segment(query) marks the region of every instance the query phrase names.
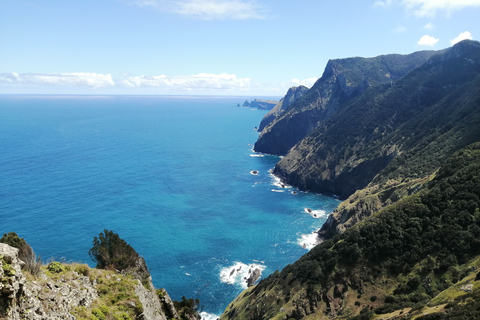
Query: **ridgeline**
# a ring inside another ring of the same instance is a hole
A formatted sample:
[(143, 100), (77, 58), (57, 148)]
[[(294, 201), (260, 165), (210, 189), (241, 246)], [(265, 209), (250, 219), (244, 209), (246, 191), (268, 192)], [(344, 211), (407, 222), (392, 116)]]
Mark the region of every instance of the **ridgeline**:
[(322, 242), (296, 262), (275, 273), (241, 294), (225, 311), (221, 319), (460, 319), (479, 317), (480, 299), (480, 170), (480, 43), (466, 40), (446, 50), (417, 52), (409, 55), (390, 55), (373, 58), (352, 58), (329, 61), (323, 75), (312, 88), (283, 110), (269, 118), (255, 145), (255, 151), (284, 155), (273, 172), (285, 182), (304, 190), (337, 195), (345, 200), (319, 231), (319, 238)]

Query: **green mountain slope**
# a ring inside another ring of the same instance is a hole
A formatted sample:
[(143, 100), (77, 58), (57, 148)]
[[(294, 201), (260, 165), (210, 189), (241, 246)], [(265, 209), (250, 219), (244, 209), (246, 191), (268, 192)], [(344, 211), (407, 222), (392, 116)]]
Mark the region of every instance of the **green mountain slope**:
[(444, 164), (435, 177), (423, 190), (383, 209), (374, 216), (317, 246), (292, 265), (278, 271), (243, 293), (226, 309), (221, 319), (370, 319), (381, 314), (384, 319), (392, 319), (401, 314), (402, 318), (433, 319), (467, 319), (467, 314), (479, 316), (480, 301), (474, 298), (479, 297), (480, 237), (480, 142), (467, 147), (456, 153)]
[(381, 208), (400, 199), (422, 185), (452, 153), (469, 144), (480, 139), (480, 43), (471, 41), (465, 41), (438, 55), (397, 81), (395, 85), (381, 85), (367, 90), (360, 96), (348, 103), (294, 147), (277, 165), (274, 172), (286, 182), (302, 189), (323, 193), (332, 193), (348, 199), (331, 215), (321, 231), (323, 237), (328, 238), (356, 223)]
[(264, 127), (254, 148), (258, 152), (281, 155), (287, 154), (288, 150), (314, 130), (321, 123), (337, 112), (348, 101), (363, 93), (366, 89), (385, 83), (390, 84), (422, 64), (438, 52), (432, 51), (423, 51), (405, 55), (394, 54), (381, 56), (373, 58), (353, 58), (330, 60), (327, 65), (321, 78), (300, 98), (286, 108), (279, 114)]

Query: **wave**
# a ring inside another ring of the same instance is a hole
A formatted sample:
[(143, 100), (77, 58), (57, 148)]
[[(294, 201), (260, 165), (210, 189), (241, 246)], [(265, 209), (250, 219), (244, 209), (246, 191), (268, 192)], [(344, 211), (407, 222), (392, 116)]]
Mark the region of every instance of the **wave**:
[(205, 312), (200, 312), (201, 320), (216, 320), (221, 316), (213, 314), (212, 314)]
[(303, 234), (297, 241), (298, 244), (305, 249), (310, 250), (318, 244), (319, 242), (318, 234), (315, 231), (309, 234)]
[(251, 157), (264, 157), (264, 155), (262, 154), (250, 154)]
[(304, 211), (310, 215), (314, 218), (318, 218), (325, 217), (326, 215), (326, 211), (324, 210), (315, 210), (308, 208), (304, 208)]
[(271, 170), (269, 171), (271, 176), (273, 181), (272, 184), (273, 185), (275, 186), (283, 189), (292, 188), (291, 186), (281, 181), (281, 179), (277, 177), (273, 174)]
[(247, 281), (254, 271), (254, 270), (259, 269), (261, 274), (266, 267), (265, 265), (256, 263), (248, 264), (248, 265), (241, 262), (235, 262), (233, 266), (225, 267), (221, 269), (220, 274), (220, 281), (228, 284), (241, 286), (244, 289), (248, 288)]

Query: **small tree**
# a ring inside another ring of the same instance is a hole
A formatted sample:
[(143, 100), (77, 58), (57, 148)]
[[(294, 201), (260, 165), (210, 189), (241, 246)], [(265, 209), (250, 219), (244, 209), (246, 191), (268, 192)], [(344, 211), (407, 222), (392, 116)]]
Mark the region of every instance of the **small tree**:
[(19, 250), (18, 254), (18, 258), (26, 263), (23, 267), (24, 270), (28, 270), (32, 275), (38, 275), (40, 271), (41, 261), (41, 257), (36, 257), (35, 253), (31, 247), (24, 239), (20, 237), (14, 232), (11, 232), (4, 234), (2, 238), (0, 239), (0, 243), (4, 243), (16, 248)]
[(137, 252), (124, 240), (119, 237), (119, 235), (110, 230), (105, 229), (103, 233), (100, 233), (98, 237), (94, 237), (93, 243), (93, 247), (89, 250), (89, 254), (93, 261), (97, 263), (96, 267), (102, 269), (109, 268), (113, 268), (121, 271), (124, 270), (135, 267), (140, 258)]

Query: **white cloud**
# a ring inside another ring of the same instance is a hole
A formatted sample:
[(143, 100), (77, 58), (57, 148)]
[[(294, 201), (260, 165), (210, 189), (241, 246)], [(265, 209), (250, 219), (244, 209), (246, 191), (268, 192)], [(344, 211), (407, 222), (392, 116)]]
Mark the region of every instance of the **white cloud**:
[(472, 34), (468, 31), (465, 31), (455, 38), (451, 40), (450, 41), (450, 42), (452, 46), (459, 42), (463, 40), (472, 40), (473, 38)]
[(385, 7), (390, 6), (393, 2), (393, 0), (387, 0), (381, 1), (383, 0), (378, 0), (374, 2), (374, 6), (381, 7)]
[(128, 87), (133, 88), (137, 87), (144, 88), (182, 89), (189, 90), (194, 90), (217, 89), (223, 90), (238, 89), (248, 89), (250, 86), (250, 78), (237, 78), (237, 76), (233, 74), (221, 73), (223, 74), (216, 74), (200, 73), (202, 74), (183, 76), (177, 76), (167, 77), (166, 75), (154, 76), (133, 76), (123, 80), (122, 84)]
[(258, 4), (256, 0), (129, 0), (129, 3), (142, 7), (153, 7), (160, 10), (168, 11), (187, 16), (191, 16), (205, 20), (224, 19), (244, 20), (247, 19), (261, 19), (265, 18), (263, 7)]
[(425, 35), (420, 38), (420, 40), (416, 43), (420, 46), (433, 46), (440, 40), (438, 39), (428, 35)]
[(46, 88), (44, 87), (55, 88), (85, 89), (112, 88), (117, 90), (128, 91), (145, 88), (150, 89), (154, 89), (159, 92), (169, 92), (174, 91), (178, 93), (196, 91), (223, 91), (247, 91), (251, 89), (251, 82), (250, 78), (239, 78), (235, 75), (226, 73), (216, 74), (203, 73), (194, 75), (178, 76), (168, 76), (164, 75), (154, 76), (133, 76), (127, 75), (115, 80), (110, 74), (86, 73), (27, 73), (23, 74), (13, 73), (0, 74), (0, 87)]
[(424, 26), (424, 29), (428, 30), (432, 30), (436, 27), (433, 25), (434, 24), (430, 22), (428, 23)]
[(310, 78), (302, 80), (297, 79), (293, 78), (295, 79), (290, 80), (290, 83), (294, 86), (298, 86), (303, 85), (309, 88), (311, 88), (318, 79), (319, 78)]
[(113, 87), (115, 84), (111, 75), (112, 74), (86, 73), (28, 73), (22, 74), (14, 73), (0, 74), (0, 84), (17, 85), (26, 85), (49, 86), (86, 87), (94, 88), (109, 87)]
[(393, 28), (393, 32), (398, 33), (403, 33), (407, 31), (406, 27), (400, 25), (398, 26), (394, 29)]
[(448, 13), (455, 10), (463, 9), (463, 8), (480, 6), (480, 0), (382, 0), (378, 0), (374, 2), (374, 6), (387, 7), (396, 4), (404, 7), (413, 12), (415, 15), (425, 17), (430, 16), (434, 16), (437, 10), (442, 10)]

